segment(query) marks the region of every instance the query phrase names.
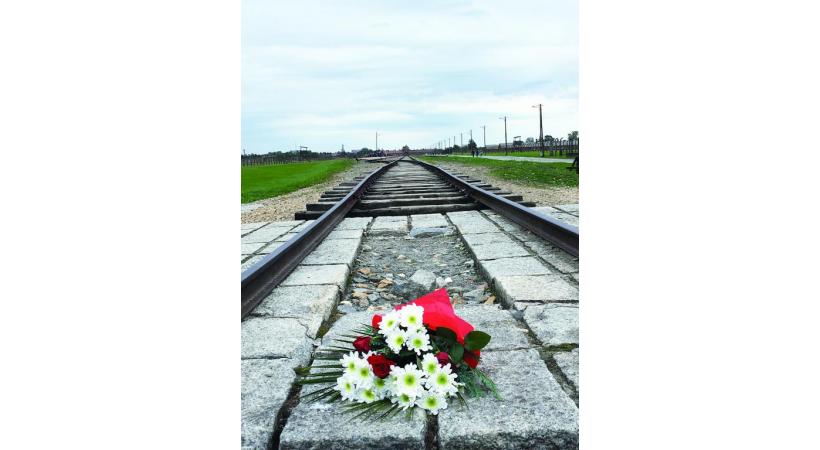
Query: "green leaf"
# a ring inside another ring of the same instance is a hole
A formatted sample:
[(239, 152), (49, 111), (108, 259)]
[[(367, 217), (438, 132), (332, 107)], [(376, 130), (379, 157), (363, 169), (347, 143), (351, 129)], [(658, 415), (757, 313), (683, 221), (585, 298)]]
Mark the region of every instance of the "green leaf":
[(449, 354), (452, 361), (459, 364), (462, 360), (464, 352), (464, 348), (460, 343), (455, 343), (451, 349)]
[(440, 337), (444, 339), (447, 343), (452, 344), (456, 342), (457, 338), (456, 333), (452, 330), (448, 328), (444, 327), (440, 327), (436, 329), (436, 334)]
[(465, 346), (468, 350), (473, 351), (480, 350), (486, 346), (490, 342), (491, 338), (489, 334), (479, 331), (474, 330), (467, 334), (465, 338)]

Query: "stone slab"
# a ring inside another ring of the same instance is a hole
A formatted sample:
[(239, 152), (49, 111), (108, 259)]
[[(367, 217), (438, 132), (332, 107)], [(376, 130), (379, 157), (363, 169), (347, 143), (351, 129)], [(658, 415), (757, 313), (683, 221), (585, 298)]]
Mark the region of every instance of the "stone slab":
[(341, 230), (337, 229), (328, 234), (327, 239), (361, 239), (363, 233), (363, 229), (349, 229)]
[(312, 266), (299, 265), (279, 286), (302, 285), (333, 284), (343, 288), (346, 282), (349, 271), (348, 265), (343, 264), (336, 264), (332, 265)]
[(241, 359), (276, 359), (287, 358), (292, 359), (298, 364), (305, 364), (309, 361), (310, 353), (312, 349), (312, 342), (306, 335), (306, 327), (296, 319), (289, 318), (251, 317), (242, 322), (241, 329)]
[(364, 230), (368, 225), (372, 219), (371, 217), (361, 217), (357, 218), (345, 218), (336, 226), (334, 230), (344, 230), (357, 229)]
[(559, 367), (566, 377), (572, 382), (575, 387), (577, 393), (579, 390), (579, 349), (575, 348), (570, 352), (558, 352), (553, 355), (553, 357)]
[(526, 336), (527, 331), (512, 315), (509, 311), (501, 309), (498, 305), (460, 305), (455, 308), (456, 314), (474, 326), (476, 330), (488, 333), (492, 337), (489, 343), (482, 351), (482, 356), (487, 352), (501, 350), (507, 351), (512, 350), (531, 348)]
[(371, 226), (368, 233), (374, 235), (386, 235), (391, 234), (398, 235), (402, 235), (408, 232), (407, 217), (405, 216), (385, 216), (381, 217), (376, 217)]
[(291, 359), (254, 359), (241, 361), (241, 374), (242, 435), (242, 449), (267, 450), (276, 425), (277, 417), (288, 395), (296, 376), (293, 370), (296, 365)]
[(510, 307), (516, 302), (537, 302), (578, 301), (578, 289), (574, 286), (559, 276), (553, 275), (540, 275), (538, 276), (500, 276), (495, 279), (495, 287), (504, 303)]
[(256, 222), (254, 223), (247, 223), (241, 224), (241, 231), (243, 235), (251, 232), (262, 227), (266, 225), (270, 222)]
[(290, 232), (282, 235), (277, 238), (276, 238), (275, 242), (282, 242), (282, 243), (286, 242), (299, 234), (300, 233), (296, 233)]
[(546, 215), (550, 215), (558, 211), (554, 208), (549, 206), (540, 206), (538, 207), (531, 207), (532, 210), (539, 212)]
[(338, 239), (334, 240), (325, 240), (314, 249), (308, 256), (304, 258), (301, 264), (306, 265), (341, 264), (345, 264), (351, 267), (359, 247), (361, 239)]
[(241, 254), (247, 254), (247, 255), (255, 253), (257, 251), (267, 244), (267, 242), (253, 243), (247, 243), (243, 242), (241, 245)]
[(494, 233), (469, 234), (463, 235), (464, 241), (470, 246), (492, 244), (499, 243), (509, 245), (515, 245), (518, 243), (504, 233), (500, 232), (496, 232)]
[(556, 205), (555, 208), (574, 215), (579, 217), (579, 204), (575, 203), (577, 204), (570, 204)]
[(491, 215), (487, 214), (488, 218), (501, 228), (506, 231), (511, 232), (518, 232), (523, 230), (523, 228), (517, 224), (509, 220), (504, 217), (497, 214)]
[(469, 248), (477, 259), (481, 261), (486, 260), (491, 260), (501, 258), (515, 257), (530, 256), (530, 252), (520, 244), (512, 242), (514, 243), (495, 243), (480, 245), (470, 245)]
[(293, 220), (289, 221), (283, 221), (271, 222), (270, 226), (279, 227), (288, 227), (286, 226), (295, 227), (304, 224), (305, 220)]
[(543, 240), (537, 240), (539, 241), (527, 242), (524, 244), (540, 257), (560, 271), (564, 273), (575, 273), (579, 271), (579, 265), (578, 258), (571, 255), (549, 243)]
[(420, 214), (410, 216), (412, 227), (415, 228), (419, 227), (424, 228), (429, 228), (446, 227), (450, 226), (443, 214)]
[[(368, 450), (413, 449), (421, 450), (425, 448), (426, 420), (423, 414), (417, 413), (412, 421), (405, 420), (402, 413), (389, 420), (382, 420), (376, 424), (351, 420), (351, 416), (343, 412), (341, 403), (330, 404), (320, 400), (312, 403), (300, 402), (290, 415), (281, 435), (280, 442), (280, 450)], [(364, 323), (369, 323), (373, 313), (367, 312), (357, 312), (344, 315), (335, 322), (323, 339), (323, 346), (333, 344), (332, 339), (342, 334), (347, 334)], [(300, 393), (305, 394), (328, 385), (304, 385)], [(317, 364), (327, 364), (327, 361), (317, 361)]]
[(578, 408), (554, 379), (535, 349), (489, 352), (482, 354), (482, 360), (479, 366), (497, 385), (502, 401), (490, 396), (479, 399), (467, 398), (469, 409), (454, 405), (439, 413), (438, 422), (439, 443), (442, 450), (511, 449), (578, 449)]
[(283, 245), (285, 243), (283, 242), (278, 242), (274, 241), (257, 252), (262, 255), (266, 255), (272, 252)]
[(577, 216), (561, 211), (549, 214), (558, 220), (574, 226), (579, 228), (579, 219)]
[[(350, 334), (352, 330), (358, 329), (363, 325), (370, 325), (373, 315), (380, 313), (384, 314), (384, 310), (380, 312), (376, 311), (372, 312), (364, 311), (357, 311), (341, 315), (336, 319), (331, 327), (323, 336), (320, 348), (328, 346), (336, 346), (340, 344), (333, 339), (339, 339), (350, 340), (341, 336), (344, 334)], [(345, 346), (350, 347), (350, 345)]]
[(266, 226), (249, 234), (242, 237), (242, 242), (245, 243), (260, 243), (258, 242), (266, 243), (270, 242), (287, 233), (293, 228), (289, 226), (281, 227)]
[(528, 256), (526, 257), (520, 257), (502, 258), (491, 260), (481, 261), (479, 266), (483, 273), (486, 279), (491, 280), (501, 276), (528, 275), (545, 275), (555, 273), (550, 269), (536, 257)]
[(315, 339), (323, 322), (329, 319), (332, 312), (340, 297), (339, 289), (334, 285), (315, 285), (311, 286), (279, 286), (251, 312), (251, 316), (287, 318), (297, 319), (306, 329), (306, 336)]
[(565, 344), (579, 344), (578, 305), (572, 304), (548, 304), (546, 305), (533, 305), (526, 308), (523, 314), (523, 319), (542, 344), (548, 347)]
[(511, 231), (510, 234), (516, 239), (525, 242), (540, 241), (544, 240), (542, 238), (527, 230), (523, 229), (519, 231)]
[(450, 220), (458, 229), (462, 234), (489, 233), (499, 232), (500, 230), (494, 223), (477, 211), (465, 211), (461, 212), (455, 212), (447, 213), (447, 215)]

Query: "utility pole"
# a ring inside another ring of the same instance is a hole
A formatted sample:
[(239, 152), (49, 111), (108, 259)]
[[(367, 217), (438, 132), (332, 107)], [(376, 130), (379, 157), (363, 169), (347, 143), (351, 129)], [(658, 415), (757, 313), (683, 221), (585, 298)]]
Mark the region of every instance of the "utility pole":
[(481, 126), (483, 130), (483, 138), (484, 148), (486, 152), (486, 126)]
[(505, 136), (505, 155), (508, 155), (507, 133), (507, 116), (502, 117), (504, 118), (498, 118), (504, 120)]
[(378, 151), (379, 150), (378, 145), (378, 132), (376, 132), (376, 149), (374, 150)]
[(463, 148), (463, 133), (460, 133), (460, 144)]
[[(545, 155), (545, 150), (543, 140), (543, 133), (542, 110), (542, 104), (538, 104), (537, 107), (538, 107), (539, 111), (539, 117), (540, 137), (539, 139), (541, 154), (542, 159)], [(535, 108), (536, 104), (532, 107)]]

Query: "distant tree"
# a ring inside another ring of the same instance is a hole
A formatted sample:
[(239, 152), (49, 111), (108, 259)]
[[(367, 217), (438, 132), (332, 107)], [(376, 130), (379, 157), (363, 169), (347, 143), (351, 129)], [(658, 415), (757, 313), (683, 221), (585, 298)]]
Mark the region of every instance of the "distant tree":
[(544, 142), (548, 144), (551, 144), (553, 141), (554, 143), (555, 138), (550, 135), (545, 135), (544, 138)]
[(360, 157), (368, 157), (371, 151), (366, 147), (365, 147), (363, 148), (357, 152), (357, 156)]
[(568, 134), (568, 139), (571, 140), (576, 140), (580, 137), (579, 136), (577, 129), (576, 131), (573, 131)]
[(467, 150), (471, 151), (472, 152), (477, 150), (477, 146), (473, 139), (470, 139), (467, 146)]
[(532, 137), (528, 137), (525, 142), (529, 146), (531, 146), (535, 144), (535, 139)]
[(410, 151), (410, 147), (408, 145), (404, 145), (401, 150), (402, 150), (403, 154), (408, 155)]

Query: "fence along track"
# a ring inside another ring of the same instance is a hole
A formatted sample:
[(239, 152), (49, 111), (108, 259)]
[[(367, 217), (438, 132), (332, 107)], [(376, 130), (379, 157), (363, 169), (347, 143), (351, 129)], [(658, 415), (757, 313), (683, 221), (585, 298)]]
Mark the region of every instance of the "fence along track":
[(345, 217), (427, 214), (490, 208), (574, 256), (578, 256), (578, 229), (526, 207), (536, 204), (523, 201), (522, 197), (465, 176), (458, 176), (438, 167), (411, 158), (406, 161), (401, 158), (379, 168), (357, 182), (347, 182), (323, 194), (319, 202), (307, 205), (306, 210), (296, 214), (296, 219), (317, 219), (312, 224), (242, 274), (242, 319), (246, 317)]

